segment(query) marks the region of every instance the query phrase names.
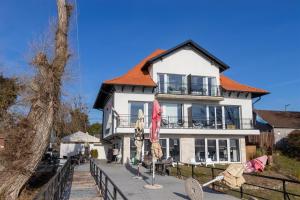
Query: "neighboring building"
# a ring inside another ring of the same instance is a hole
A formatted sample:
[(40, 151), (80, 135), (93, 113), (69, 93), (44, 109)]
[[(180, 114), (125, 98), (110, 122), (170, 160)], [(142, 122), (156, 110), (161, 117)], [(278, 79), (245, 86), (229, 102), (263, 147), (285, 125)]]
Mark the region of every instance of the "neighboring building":
[(72, 134), (64, 137), (61, 139), (60, 150), (60, 158), (73, 156), (79, 154), (84, 154), (86, 145), (88, 144), (89, 150), (97, 149), (98, 153), (98, 159), (106, 159), (107, 149), (107, 145), (101, 144), (100, 139), (86, 133), (79, 131), (77, 132)]
[(114, 148), (120, 148), (122, 155), (123, 163), (135, 155), (135, 148), (133, 139), (134, 127), (139, 108), (143, 110), (145, 115), (145, 140), (143, 150), (143, 155), (150, 153), (150, 142), (148, 138), (153, 99), (157, 98), (163, 108), (163, 114), (160, 132), (160, 141), (165, 158), (171, 156), (176, 160), (189, 163), (193, 158), (198, 162), (205, 162), (209, 157), (215, 163), (241, 162), (246, 160), (245, 151), (245, 135), (259, 135), (259, 130), (253, 129), (253, 118), (252, 99), (267, 94), (267, 91), (244, 85), (230, 79), (221, 74), (230, 67), (191, 40), (190, 40), (166, 51), (162, 50), (156, 50), (125, 74), (114, 79), (105, 81), (101, 86), (93, 108), (103, 110), (103, 138), (112, 142)]
[(4, 149), (4, 135), (2, 134), (0, 134), (0, 150)]
[(256, 116), (256, 127), (263, 132), (270, 132), (274, 134), (274, 142), (277, 146), (282, 144), (284, 140), (288, 135), (290, 133), (295, 130), (300, 130), (300, 112), (283, 111), (261, 110), (254, 110), (254, 112)]

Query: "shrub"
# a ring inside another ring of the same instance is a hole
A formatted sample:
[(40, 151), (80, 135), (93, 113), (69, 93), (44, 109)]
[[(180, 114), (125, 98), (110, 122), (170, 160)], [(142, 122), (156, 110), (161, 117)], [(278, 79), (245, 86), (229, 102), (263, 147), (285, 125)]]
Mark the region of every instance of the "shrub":
[(287, 145), (285, 150), (284, 153), (291, 157), (295, 158), (300, 159), (300, 130), (295, 130), (288, 135), (287, 140)]
[(97, 149), (92, 149), (91, 152), (91, 157), (94, 158), (98, 158), (98, 153)]

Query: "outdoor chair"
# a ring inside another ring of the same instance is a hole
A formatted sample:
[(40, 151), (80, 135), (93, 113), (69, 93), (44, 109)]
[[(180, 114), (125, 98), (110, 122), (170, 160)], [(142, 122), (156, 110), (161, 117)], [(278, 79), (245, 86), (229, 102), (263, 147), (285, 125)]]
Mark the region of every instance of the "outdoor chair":
[(193, 126), (193, 127), (198, 128), (203, 128), (204, 126), (202, 122), (200, 121), (202, 120), (192, 120)]
[(184, 120), (180, 119), (177, 121), (177, 125), (180, 127), (183, 127), (185, 122)]
[(215, 167), (214, 163), (211, 158), (207, 158), (205, 162), (205, 166), (207, 167), (209, 165), (213, 165), (211, 166)]

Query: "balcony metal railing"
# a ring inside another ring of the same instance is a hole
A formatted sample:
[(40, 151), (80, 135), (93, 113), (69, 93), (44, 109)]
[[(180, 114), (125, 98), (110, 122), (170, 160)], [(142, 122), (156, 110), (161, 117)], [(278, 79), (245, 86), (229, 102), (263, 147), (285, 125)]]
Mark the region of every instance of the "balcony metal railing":
[(206, 96), (221, 96), (221, 92), (220, 87), (219, 85), (206, 85), (204, 84), (200, 85), (196, 84), (178, 83), (173, 83), (169, 82), (163, 83), (158, 82), (158, 86), (156, 90), (157, 93), (162, 94), (166, 94), (185, 95)]
[[(161, 128), (178, 128), (201, 129), (253, 129), (253, 120), (251, 119), (244, 118), (228, 119), (222, 120), (221, 118), (219, 119), (211, 119), (196, 117), (188, 117), (168, 116), (162, 116), (161, 124)], [(117, 127), (120, 128), (134, 128), (137, 118), (137, 116), (125, 115), (121, 115), (116, 119), (117, 123)], [(143, 128), (149, 128), (151, 123), (151, 116), (145, 116), (145, 127)]]

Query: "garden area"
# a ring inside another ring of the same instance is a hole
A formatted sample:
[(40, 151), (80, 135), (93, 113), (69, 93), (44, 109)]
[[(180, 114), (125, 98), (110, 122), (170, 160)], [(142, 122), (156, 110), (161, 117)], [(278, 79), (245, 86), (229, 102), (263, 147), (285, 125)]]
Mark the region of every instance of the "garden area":
[[(281, 152), (274, 152), (272, 158), (273, 156), (273, 161), (272, 165), (267, 165), (264, 172), (251, 174), (243, 174), (246, 182), (241, 188), (237, 190), (233, 190), (218, 182), (209, 186), (218, 191), (226, 193), (237, 197), (247, 199), (250, 195), (259, 199), (264, 199), (279, 200), (283, 199), (300, 200), (300, 197), (294, 196), (290, 194), (300, 195), (300, 184), (292, 181), (300, 182), (300, 161), (282, 154)], [(202, 184), (207, 182), (211, 180), (220, 173), (226, 169), (228, 165), (217, 165), (214, 167), (196, 166), (192, 169), (191, 165), (179, 165), (177, 170), (177, 166), (171, 168), (170, 173), (172, 175), (184, 179), (192, 176), (192, 170), (194, 171), (194, 178), (198, 180)], [(284, 198), (283, 192), (285, 188), (286, 194), (286, 198)]]

